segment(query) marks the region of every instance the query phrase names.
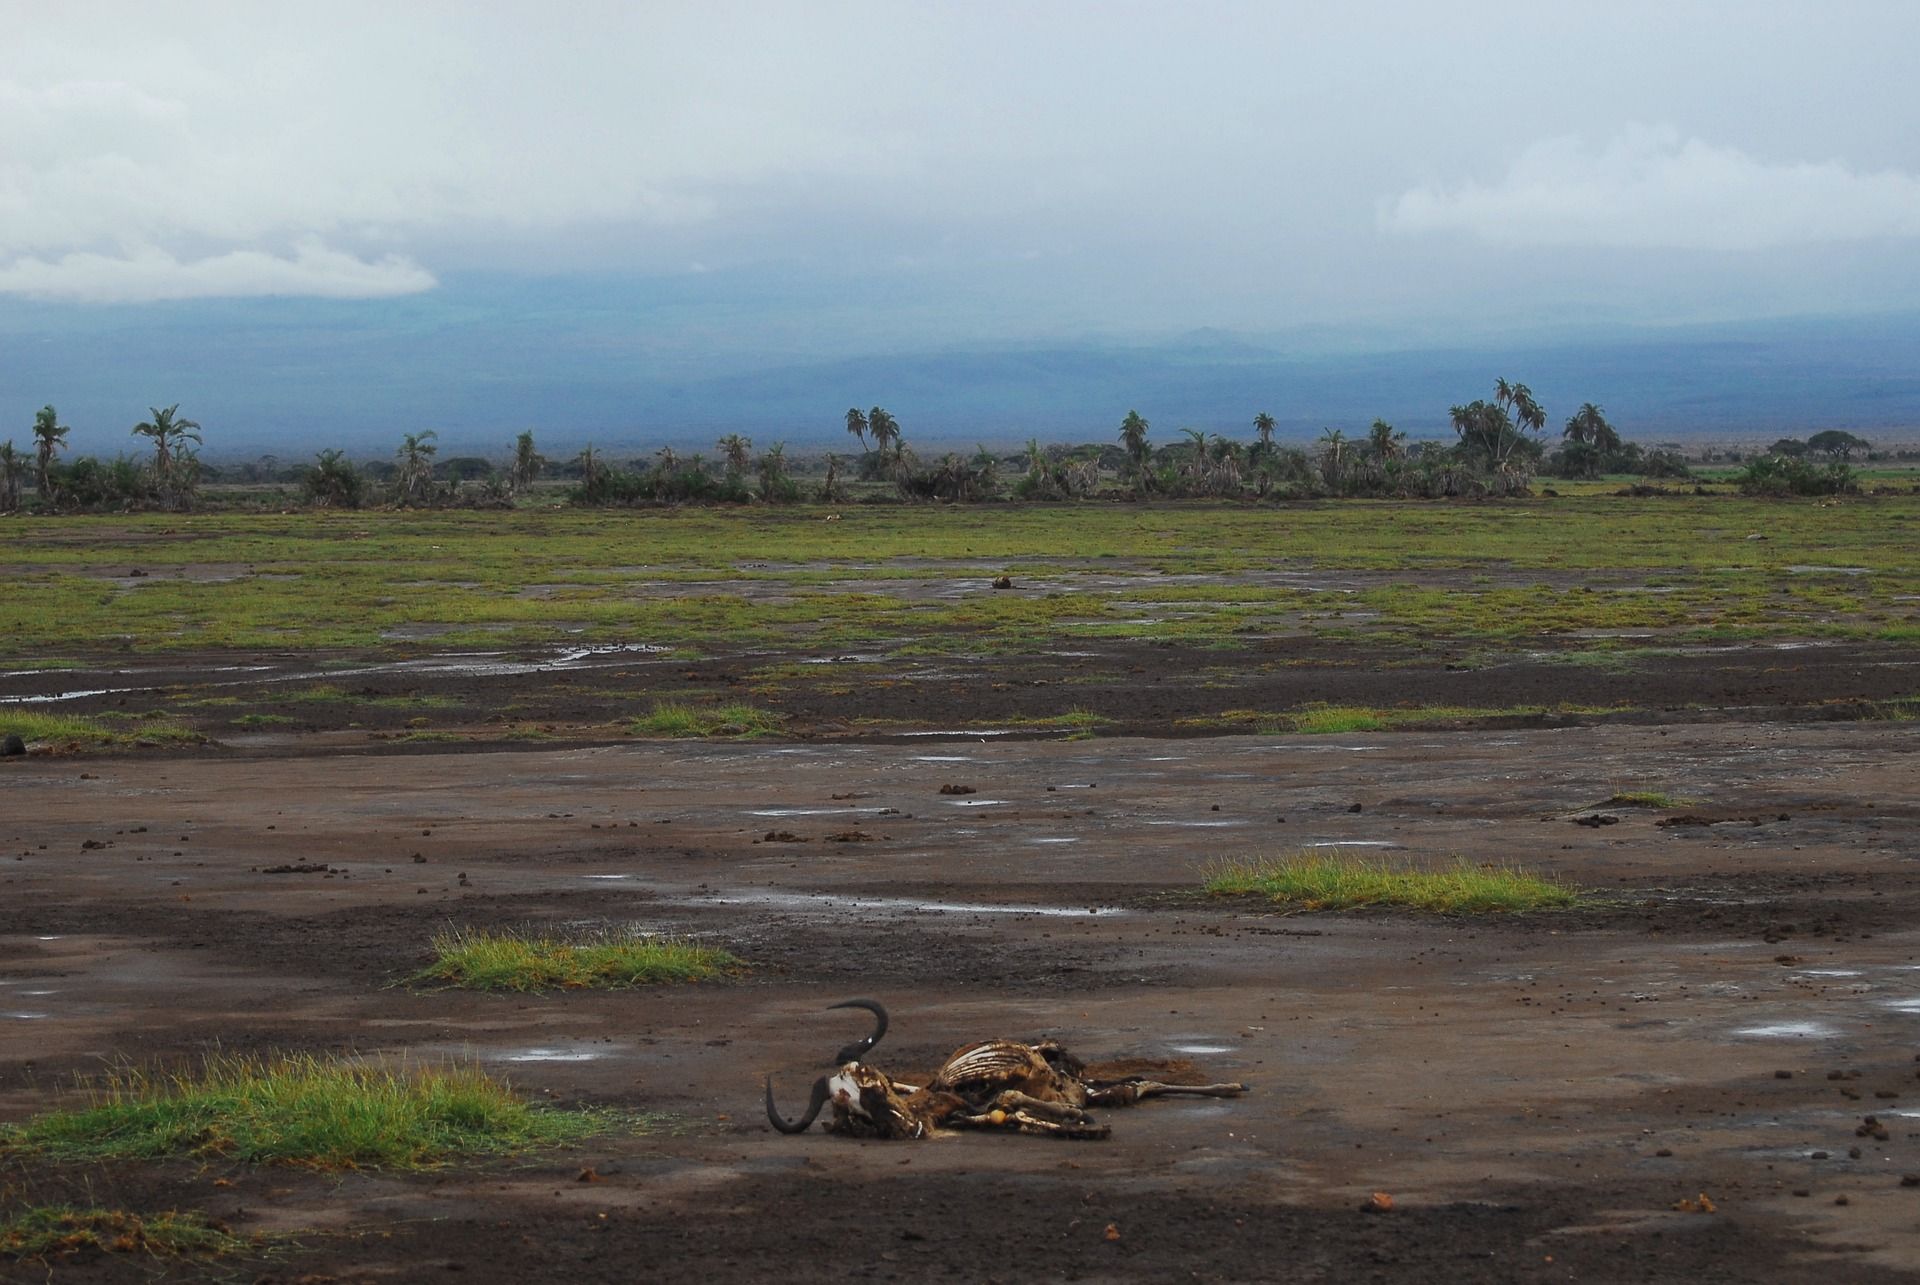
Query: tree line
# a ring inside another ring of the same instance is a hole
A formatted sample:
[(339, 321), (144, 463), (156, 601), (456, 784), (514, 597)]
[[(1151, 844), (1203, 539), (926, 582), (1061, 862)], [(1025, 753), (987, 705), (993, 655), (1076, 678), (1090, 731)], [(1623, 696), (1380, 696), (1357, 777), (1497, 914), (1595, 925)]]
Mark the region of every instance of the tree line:
[[(750, 438), (733, 432), (716, 440), (716, 459), (663, 447), (649, 459), (614, 461), (592, 445), (559, 464), (539, 454), (531, 430), (520, 433), (504, 466), (475, 456), (439, 461), (434, 430), (406, 433), (390, 459), (357, 463), (335, 447), (291, 471), (306, 503), (321, 507), (507, 507), (530, 492), (543, 472), (571, 483), (564, 495), (574, 504), (847, 502), (852, 499), (955, 502), (1068, 500), (1094, 497), (1293, 499), (1336, 497), (1433, 498), (1526, 495), (1538, 476), (1585, 480), (1620, 473), (1655, 479), (1689, 479), (1690, 469), (1673, 448), (1647, 449), (1624, 439), (1599, 406), (1587, 401), (1562, 423), (1558, 443), (1548, 443), (1548, 414), (1525, 383), (1499, 378), (1490, 397), (1449, 408), (1453, 439), (1415, 442), (1383, 419), (1355, 437), (1331, 427), (1306, 447), (1278, 444), (1270, 412), (1251, 417), (1252, 441), (1185, 427), (1176, 441), (1155, 446), (1147, 419), (1129, 410), (1112, 442), (1045, 446), (1031, 438), (1022, 453), (952, 452), (925, 458), (908, 443), (899, 420), (881, 406), (848, 409), (843, 424), (859, 450), (850, 460), (831, 452), (809, 469), (799, 469), (779, 441), (756, 452)], [(50, 404), (34, 417), (30, 455), (0, 441), (0, 512), (20, 509), (29, 470), (40, 510), (189, 509), (210, 472), (200, 461), (201, 425), (180, 415), (178, 405), (154, 409), (130, 433), (152, 443), (150, 459), (60, 459), (69, 431)], [(1858, 489), (1848, 460), (1870, 443), (1837, 429), (1782, 441), (1748, 461), (1737, 482), (1755, 494), (1825, 494)], [(255, 479), (277, 470), (247, 466), (240, 473)]]

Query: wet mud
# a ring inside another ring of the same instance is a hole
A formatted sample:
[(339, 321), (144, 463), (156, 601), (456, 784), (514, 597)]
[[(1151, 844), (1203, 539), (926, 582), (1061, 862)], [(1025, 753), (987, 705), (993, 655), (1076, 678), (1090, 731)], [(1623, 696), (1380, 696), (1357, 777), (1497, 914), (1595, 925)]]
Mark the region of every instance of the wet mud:
[[(485, 1280), (1261, 1280), (1913, 1280), (1920, 1274), (1920, 987), (1920, 732), (1913, 723), (1682, 718), (1319, 736), (851, 739), (416, 747), (222, 748), (0, 762), (0, 1121), (78, 1100), (74, 1079), (116, 1062), (172, 1064), (215, 1049), (474, 1059), (541, 1100), (658, 1112), (659, 1126), (547, 1154), (421, 1173), (324, 1175), (232, 1165), (3, 1163), (0, 1182), (19, 1197), (202, 1209), (242, 1232), (282, 1236), (256, 1258), (200, 1266), (100, 1258), (56, 1264), (52, 1279)], [(1239, 1100), (1152, 1102), (1111, 1114), (1109, 1142), (969, 1135), (896, 1145), (772, 1133), (758, 1102), (766, 1075), (794, 1102), (865, 1019), (824, 1007), (855, 994), (883, 998), (895, 1023), (874, 1061), (907, 1075), (986, 1035), (1057, 1038), (1089, 1059), (1183, 1059), (1254, 1088)], [(1580, 910), (1507, 918), (1298, 913), (1197, 891), (1210, 863), (1313, 846), (1344, 847), (1400, 860), (1522, 863), (1590, 890)], [(585, 930), (614, 923), (725, 945), (750, 966), (726, 982), (645, 990), (497, 996), (409, 987), (433, 933), (448, 926)], [(1689, 801), (1668, 810), (1609, 802), (1638, 789)], [(1868, 694), (1831, 666), (1824, 692)]]

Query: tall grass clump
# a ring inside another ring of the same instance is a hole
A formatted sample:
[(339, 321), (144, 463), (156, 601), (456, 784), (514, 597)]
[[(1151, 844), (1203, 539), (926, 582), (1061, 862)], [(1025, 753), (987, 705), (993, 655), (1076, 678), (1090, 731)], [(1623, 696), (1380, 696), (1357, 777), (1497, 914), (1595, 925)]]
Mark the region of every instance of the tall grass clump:
[(484, 990), (528, 992), (559, 988), (614, 988), (650, 984), (704, 980), (740, 968), (741, 961), (726, 951), (674, 939), (615, 932), (586, 942), (472, 930), (442, 932), (431, 941), (435, 960), (412, 980)]
[(1643, 807), (1661, 810), (1697, 806), (1698, 800), (1673, 796), (1661, 791), (1647, 790), (1625, 790), (1616, 792), (1608, 798), (1603, 806)]
[(1310, 851), (1287, 856), (1219, 863), (1206, 872), (1205, 890), (1216, 895), (1257, 894), (1306, 911), (1392, 906), (1441, 913), (1496, 913), (1561, 908), (1574, 904), (1578, 895), (1569, 887), (1513, 868), (1476, 866), (1460, 860), (1441, 870), (1419, 870), (1334, 852)]
[(775, 734), (780, 730), (781, 716), (743, 703), (734, 703), (711, 707), (692, 706), (678, 702), (662, 702), (656, 704), (649, 714), (634, 720), (628, 728), (635, 735), (674, 737), (758, 736)]
[(504, 1083), (474, 1068), (392, 1068), (306, 1055), (244, 1057), (212, 1056), (196, 1071), (173, 1073), (120, 1070), (95, 1087), (89, 1107), (50, 1112), (0, 1130), (0, 1154), (86, 1160), (188, 1157), (333, 1169), (430, 1167), (456, 1157), (514, 1152), (583, 1138), (602, 1125), (595, 1116), (526, 1104)]
[(48, 1260), (86, 1252), (129, 1253), (161, 1258), (223, 1255), (245, 1250), (252, 1244), (197, 1211), (175, 1211), (142, 1215), (122, 1210), (61, 1205), (31, 1207), (0, 1219), (0, 1257), (24, 1260)]

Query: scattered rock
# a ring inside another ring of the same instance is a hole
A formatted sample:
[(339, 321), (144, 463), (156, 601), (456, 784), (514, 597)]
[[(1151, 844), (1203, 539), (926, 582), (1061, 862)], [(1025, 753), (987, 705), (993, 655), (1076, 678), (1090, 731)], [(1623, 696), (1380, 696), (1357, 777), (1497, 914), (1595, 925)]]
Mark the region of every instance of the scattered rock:
[(942, 784), (938, 792), (942, 795), (971, 795), (977, 793), (976, 788), (969, 785), (959, 784)]
[(1375, 1191), (1364, 1201), (1360, 1207), (1361, 1212), (1374, 1213), (1381, 1213), (1393, 1211), (1394, 1205), (1392, 1196), (1384, 1191)]
[(1596, 828), (1618, 824), (1620, 820), (1618, 816), (1610, 814), (1596, 813), (1573, 817), (1573, 824), (1591, 828)]
[(823, 840), (827, 842), (843, 843), (856, 842), (870, 842), (875, 840), (875, 836), (857, 829), (844, 830), (823, 835)]
[(145, 578), (150, 574), (143, 569), (136, 567), (130, 569), (127, 574), (129, 578)]
[(331, 868), (323, 863), (295, 863), (260, 868), (259, 872), (263, 874), (287, 874), (332, 873)]
[(766, 833), (763, 840), (767, 842), (790, 843), (807, 842), (807, 838), (785, 830), (774, 830)]
[(1793, 1073), (1791, 1070), (1779, 1069), (1773, 1072), (1774, 1078), (1782, 1080), (1789, 1080), (1793, 1078)]
[(1910, 1173), (1901, 1175), (1900, 1182), (1900, 1187), (1920, 1187), (1920, 1174)]
[[(1005, 590), (1013, 588), (1013, 583), (1010, 577), (1004, 575), (994, 579), (992, 583), (992, 587), (997, 590)], [(1112, 1238), (1117, 1239), (1117, 1232)]]
[(1346, 810), (1350, 812), (1357, 812), (1360, 810), (1360, 806), (1357, 802)]

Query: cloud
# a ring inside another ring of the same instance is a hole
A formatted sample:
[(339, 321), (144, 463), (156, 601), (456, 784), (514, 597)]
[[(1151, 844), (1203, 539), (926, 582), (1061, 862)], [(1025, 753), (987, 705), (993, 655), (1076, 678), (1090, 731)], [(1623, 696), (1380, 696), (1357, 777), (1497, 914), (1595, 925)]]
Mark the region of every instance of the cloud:
[(87, 303), (128, 303), (213, 297), (295, 296), (348, 299), (388, 297), (431, 290), (437, 283), (433, 275), (408, 259), (393, 254), (372, 262), (308, 241), (286, 256), (255, 250), (239, 250), (186, 261), (152, 246), (118, 256), (89, 252), (72, 253), (53, 261), (29, 256), (0, 266), (0, 294)]
[(1718, 147), (1665, 126), (1633, 126), (1596, 151), (1576, 136), (1551, 139), (1527, 147), (1498, 183), (1416, 187), (1381, 207), (1380, 227), (1394, 233), (1464, 232), (1496, 245), (1655, 248), (1715, 251), (1745, 251), (1828, 242), (1920, 237), (1920, 178), (1901, 171), (1860, 172), (1838, 161), (1771, 164), (1733, 148)]

